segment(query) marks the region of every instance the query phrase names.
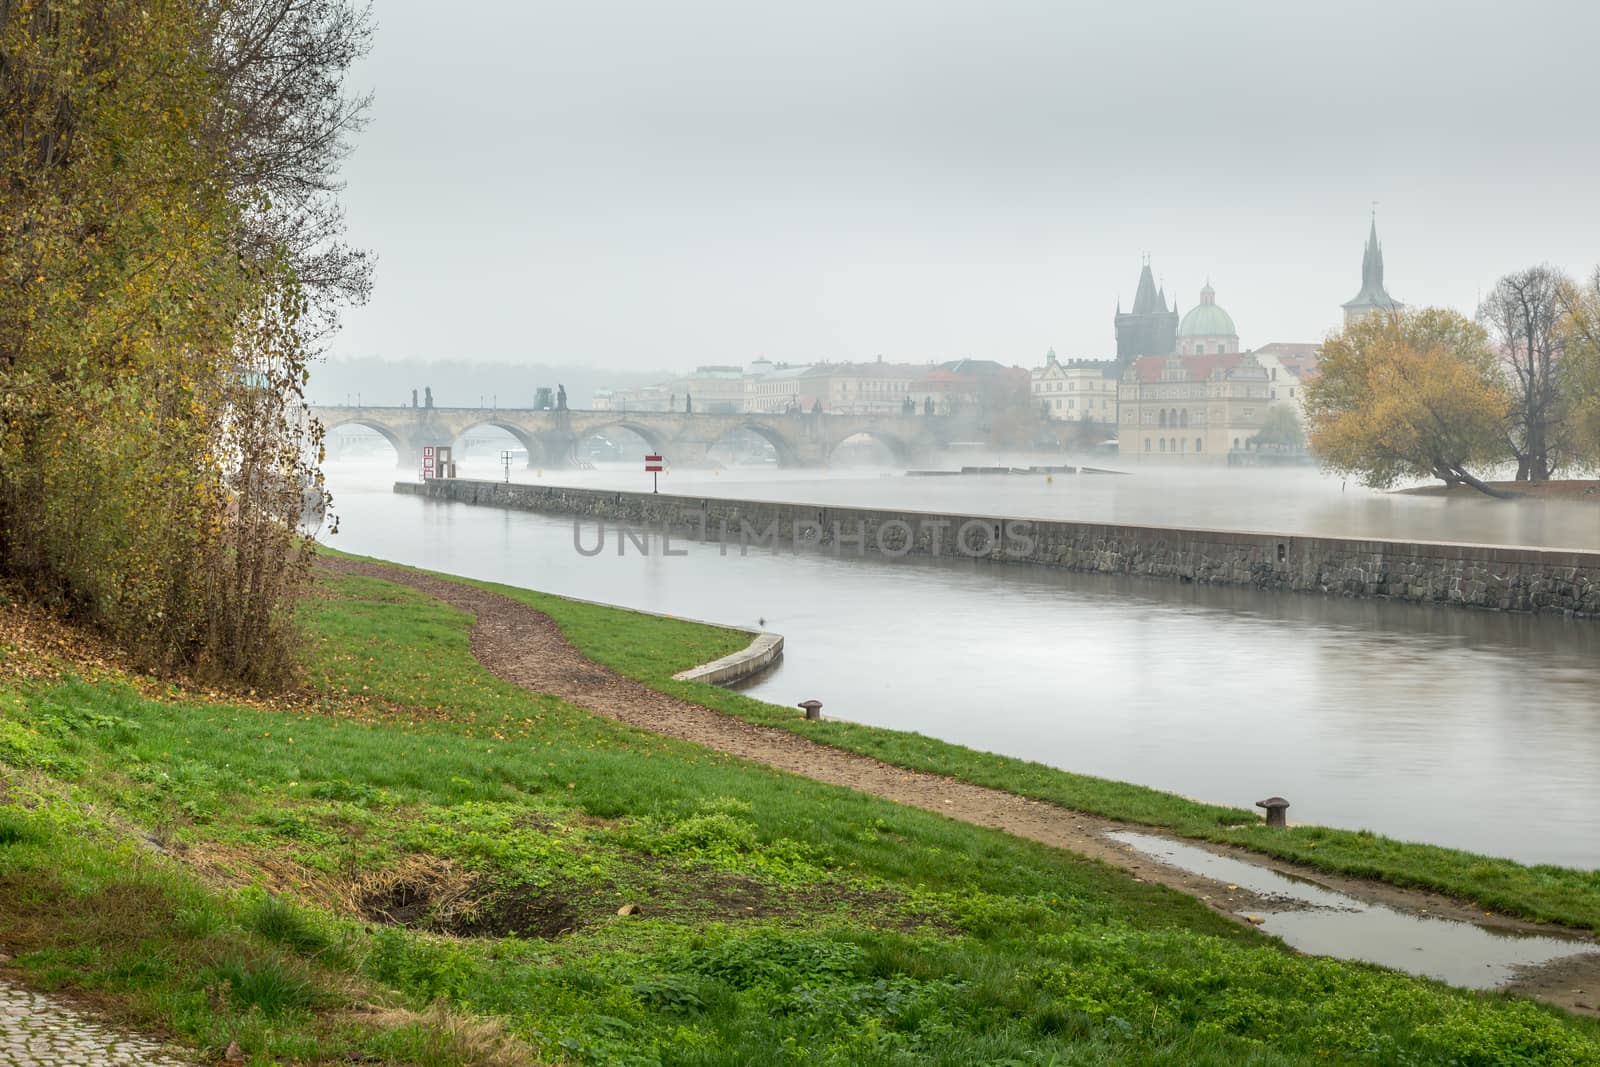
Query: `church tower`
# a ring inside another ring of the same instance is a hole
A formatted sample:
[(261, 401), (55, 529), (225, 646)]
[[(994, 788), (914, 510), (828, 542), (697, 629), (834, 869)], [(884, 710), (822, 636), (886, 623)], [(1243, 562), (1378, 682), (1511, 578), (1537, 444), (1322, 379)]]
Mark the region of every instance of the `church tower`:
[(1119, 371), (1139, 356), (1171, 354), (1176, 351), (1176, 340), (1179, 318), (1176, 308), (1169, 310), (1162, 290), (1158, 290), (1147, 257), (1141, 272), (1132, 310), (1124, 314), (1119, 303), (1114, 322), (1117, 345), (1117, 360)]
[(1364, 252), (1362, 271), (1362, 288), (1356, 296), (1342, 305), (1345, 324), (1349, 325), (1377, 312), (1394, 312), (1403, 310), (1404, 305), (1392, 298), (1385, 289), (1383, 278), (1384, 270), (1381, 246), (1376, 233), (1374, 213), (1369, 232), (1369, 236)]

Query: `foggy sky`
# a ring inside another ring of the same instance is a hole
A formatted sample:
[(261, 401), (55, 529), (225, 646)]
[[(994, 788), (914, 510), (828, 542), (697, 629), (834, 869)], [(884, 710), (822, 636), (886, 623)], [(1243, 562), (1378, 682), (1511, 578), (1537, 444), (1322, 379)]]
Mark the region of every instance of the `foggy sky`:
[(1419, 2), (974, 2), (665, 3), (377, 0), (377, 44), (353, 82), (377, 93), (372, 123), (346, 169), (351, 237), (379, 254), (373, 302), (349, 313), (334, 355), (591, 363), (622, 368), (683, 367), (756, 358), (938, 360), (972, 355), (1033, 366), (1051, 345), (1064, 357), (1111, 355), (1115, 302), (1131, 303), (1142, 252), (1186, 311), (1208, 277), (1247, 345), (1321, 339), (1359, 288), (1362, 245), (1374, 199), (1391, 294), (1408, 304), (1446, 303), (1467, 312), (1501, 272), (1546, 260), (1578, 272), (1600, 263), (1600, 139), (1593, 130), (1600, 5), (1590, 0)]

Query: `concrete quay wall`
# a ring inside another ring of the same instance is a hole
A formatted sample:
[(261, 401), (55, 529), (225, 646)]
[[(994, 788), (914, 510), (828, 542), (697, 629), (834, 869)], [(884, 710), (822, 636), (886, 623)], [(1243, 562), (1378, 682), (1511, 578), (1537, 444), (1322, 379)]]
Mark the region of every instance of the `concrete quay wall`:
[[(1387, 541), (1203, 530), (715, 498), (434, 478), (424, 483), (398, 482), (395, 491), (440, 500), (569, 516), (630, 527), (671, 528), (673, 539), (725, 541), (733, 552), (742, 544), (867, 557), (895, 557), (911, 553), (1020, 562), (1080, 571), (1323, 594), (1449, 604), (1490, 610), (1600, 617), (1600, 552), (1428, 542)], [(587, 521), (578, 532), (586, 548), (596, 544), (597, 529)], [(607, 531), (607, 551), (616, 533)]]

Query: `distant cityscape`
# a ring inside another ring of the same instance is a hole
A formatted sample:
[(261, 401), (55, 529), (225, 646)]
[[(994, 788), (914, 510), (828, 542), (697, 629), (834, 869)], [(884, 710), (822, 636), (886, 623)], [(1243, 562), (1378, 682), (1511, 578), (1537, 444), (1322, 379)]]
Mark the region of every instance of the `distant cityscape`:
[[(920, 414), (941, 415), (984, 413), (990, 417), (1032, 415), (1047, 423), (1064, 423), (1070, 443), (1114, 451), (1126, 458), (1224, 462), (1263, 447), (1294, 451), (1304, 408), (1304, 386), (1316, 373), (1320, 341), (1274, 341), (1244, 349), (1237, 326), (1208, 279), (1195, 306), (1180, 316), (1177, 299), (1158, 286), (1148, 257), (1144, 258), (1131, 309), (1114, 311), (1115, 356), (1060, 359), (1053, 348), (1031, 369), (973, 358), (923, 364), (885, 361), (781, 363), (759, 358), (742, 365), (704, 365), (659, 383), (594, 390), (590, 410), (628, 412)], [(1340, 307), (1345, 323), (1404, 306), (1389, 295), (1384, 283), (1382, 249), (1373, 220), (1363, 254), (1360, 290)], [(1291, 430), (1262, 437), (1273, 423)]]

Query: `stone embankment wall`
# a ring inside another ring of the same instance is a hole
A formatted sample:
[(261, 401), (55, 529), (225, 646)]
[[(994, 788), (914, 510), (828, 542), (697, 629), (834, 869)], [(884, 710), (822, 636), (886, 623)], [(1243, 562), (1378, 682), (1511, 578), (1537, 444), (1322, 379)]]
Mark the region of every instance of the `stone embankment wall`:
[[(724, 540), (731, 548), (781, 545), (853, 556), (945, 555), (1030, 563), (1079, 571), (1348, 596), (1450, 604), (1494, 610), (1600, 617), (1600, 552), (1277, 535), (695, 497), (589, 489), (438, 479), (423, 483), (397, 482), (395, 491), (437, 499), (563, 515), (658, 530), (669, 524), (676, 540)], [(592, 548), (599, 531), (585, 522), (580, 539)]]

